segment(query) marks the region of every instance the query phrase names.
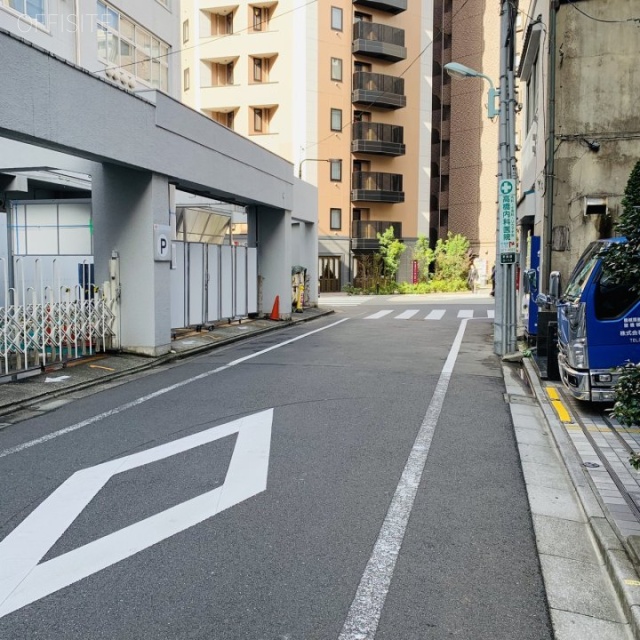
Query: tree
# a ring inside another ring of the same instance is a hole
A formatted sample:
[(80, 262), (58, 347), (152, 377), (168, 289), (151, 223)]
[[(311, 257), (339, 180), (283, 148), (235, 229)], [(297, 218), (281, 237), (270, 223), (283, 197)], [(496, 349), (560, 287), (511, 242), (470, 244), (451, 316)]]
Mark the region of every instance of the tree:
[[(622, 204), (623, 209), (616, 227), (616, 232), (626, 238), (626, 242), (611, 244), (602, 254), (603, 267), (614, 283), (623, 285), (640, 295), (640, 161), (638, 161), (631, 172), (625, 189)], [(625, 363), (615, 388), (616, 398), (612, 413), (623, 426), (640, 425), (640, 363)], [(634, 453), (629, 460), (636, 469), (640, 468), (640, 453)]]
[(435, 250), (435, 279), (454, 281), (459, 280), (466, 282), (467, 275), (469, 268), (469, 252), (470, 242), (462, 235), (449, 232), (446, 240), (438, 239)]
[(394, 233), (394, 229), (390, 225), (383, 234), (378, 233), (377, 238), (379, 242), (379, 253), (383, 261), (385, 269), (385, 276), (391, 279), (395, 279), (399, 266), (401, 255), (406, 249), (406, 245), (400, 240), (395, 238)]
[(429, 247), (429, 239), (423, 234), (419, 234), (413, 252), (413, 259), (418, 262), (418, 268), (419, 280), (423, 282), (427, 282), (429, 278), (429, 270), (430, 266), (435, 260), (435, 251)]
[(631, 290), (640, 294), (640, 161), (638, 161), (630, 174), (621, 204), (623, 209), (616, 227), (616, 232), (628, 240), (624, 243), (616, 243), (609, 246), (603, 253), (602, 257), (604, 269), (610, 274), (613, 283), (625, 285)]

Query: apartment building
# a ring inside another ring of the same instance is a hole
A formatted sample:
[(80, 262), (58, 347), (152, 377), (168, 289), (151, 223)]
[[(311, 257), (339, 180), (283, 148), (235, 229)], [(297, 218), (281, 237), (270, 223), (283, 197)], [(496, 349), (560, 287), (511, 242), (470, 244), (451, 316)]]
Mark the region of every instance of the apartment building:
[(500, 63), (500, 5), (489, 6), (482, 0), (436, 0), (434, 10), (433, 71), (433, 118), (430, 210), (431, 208), (431, 239), (445, 238), (449, 232), (462, 234), (469, 239), (472, 253), (477, 256), (482, 280), (488, 278), (495, 260), (498, 141), (498, 122), (487, 118), (488, 84), (482, 78), (454, 79), (444, 71), (444, 65), (450, 62), (457, 62), (486, 75), (499, 85)]
[(318, 3), (265, 1), (184, 0), (181, 9), (183, 102), (291, 161), (297, 175), (318, 187), (319, 237), (319, 274), (321, 291), (336, 291), (362, 274), (361, 261), (378, 248), (377, 233), (393, 226), (395, 235), (411, 245), (420, 233), (429, 236), (432, 138), (431, 123), (432, 28), (433, 10), (431, 3), (409, 3), (405, 0), (336, 0)]

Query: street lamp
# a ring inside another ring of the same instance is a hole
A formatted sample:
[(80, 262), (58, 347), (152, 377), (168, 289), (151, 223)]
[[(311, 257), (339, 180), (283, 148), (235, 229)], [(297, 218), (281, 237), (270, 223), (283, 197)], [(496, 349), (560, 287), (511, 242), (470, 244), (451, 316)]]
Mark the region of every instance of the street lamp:
[(304, 162), (330, 162), (328, 163), (334, 162), (339, 160), (332, 158), (327, 159), (311, 158), (304, 158), (306, 159), (302, 159), (299, 165), (298, 172), (298, 178), (302, 179), (302, 166)]
[[(495, 273), (495, 295), (494, 348), (495, 353), (503, 356), (516, 350), (516, 322), (515, 264), (516, 258), (515, 249), (516, 207), (514, 155), (515, 137), (514, 117), (509, 112), (512, 101), (508, 98), (511, 84), (506, 81), (506, 51), (503, 50), (501, 63), (504, 92), (496, 89), (490, 77), (484, 74), (459, 63), (451, 62), (443, 65), (449, 76), (461, 78), (482, 78), (489, 83), (487, 112), (490, 119), (499, 116), (498, 173), (498, 198)], [(496, 99), (501, 97), (499, 109), (496, 109)]]
[(453, 62), (449, 62), (443, 66), (447, 72), (451, 77), (462, 78), (483, 78), (488, 82), (490, 87), (488, 93), (488, 117), (491, 119), (499, 115), (499, 110), (495, 108), (496, 100), (500, 95), (500, 90), (496, 89), (490, 77), (484, 74), (459, 63)]

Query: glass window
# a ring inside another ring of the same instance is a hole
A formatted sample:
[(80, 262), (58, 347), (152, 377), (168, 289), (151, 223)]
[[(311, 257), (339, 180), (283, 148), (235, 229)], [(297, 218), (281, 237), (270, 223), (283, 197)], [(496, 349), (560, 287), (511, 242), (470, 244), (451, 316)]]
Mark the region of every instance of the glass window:
[(256, 82), (262, 82), (262, 59), (258, 58), (253, 58), (253, 80)]
[(253, 7), (253, 31), (262, 31), (266, 26), (266, 22), (268, 15), (268, 9), (264, 7)]
[(183, 43), (184, 43), (188, 42), (189, 38), (189, 21), (188, 19), (183, 22), (182, 28), (183, 36)]
[(184, 91), (185, 91), (189, 90), (190, 86), (190, 69), (186, 68), (183, 73), (183, 87)]
[(619, 317), (626, 313), (631, 307), (638, 303), (640, 296), (626, 285), (613, 282), (610, 275), (605, 272), (601, 272), (595, 291), (594, 301), (595, 315), (600, 320), (611, 320)]
[(341, 82), (343, 78), (342, 69), (342, 59), (338, 58), (331, 58), (331, 80), (337, 81)]
[(342, 181), (342, 160), (336, 159), (338, 160), (330, 160), (330, 177), (331, 181)]
[(330, 127), (332, 131), (342, 131), (342, 109), (337, 109), (331, 108), (331, 123)]
[(259, 108), (254, 108), (254, 119), (253, 128), (255, 132), (263, 132), (263, 110)]
[(341, 209), (337, 208), (330, 208), (330, 230), (341, 230), (341, 217), (342, 213)]
[(338, 7), (331, 7), (331, 27), (333, 30), (342, 31), (343, 29), (343, 10)]

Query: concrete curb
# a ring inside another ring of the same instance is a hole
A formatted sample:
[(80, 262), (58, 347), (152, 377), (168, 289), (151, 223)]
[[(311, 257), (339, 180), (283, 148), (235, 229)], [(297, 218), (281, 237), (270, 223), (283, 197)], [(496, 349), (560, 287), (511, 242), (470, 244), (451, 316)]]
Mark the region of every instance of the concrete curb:
[(295, 320), (285, 320), (278, 324), (246, 333), (224, 338), (214, 343), (199, 346), (179, 352), (171, 353), (154, 358), (149, 358), (148, 362), (136, 365), (121, 371), (103, 375), (92, 380), (38, 394), (16, 403), (8, 403), (0, 404), (0, 416), (7, 416), (22, 410), (29, 410), (33, 405), (42, 401), (61, 397), (75, 392), (81, 391), (152, 369), (160, 366), (205, 353), (227, 345), (253, 337), (259, 336), (330, 315), (334, 313), (334, 309), (323, 309), (311, 316), (299, 318)]
[(588, 477), (580, 466), (578, 453), (555, 412), (529, 359), (525, 357), (522, 362), (530, 386), (542, 411), (557, 448), (576, 493), (598, 550), (602, 557), (612, 584), (619, 598), (635, 638), (640, 638), (640, 577), (624, 544), (607, 518), (606, 514)]

